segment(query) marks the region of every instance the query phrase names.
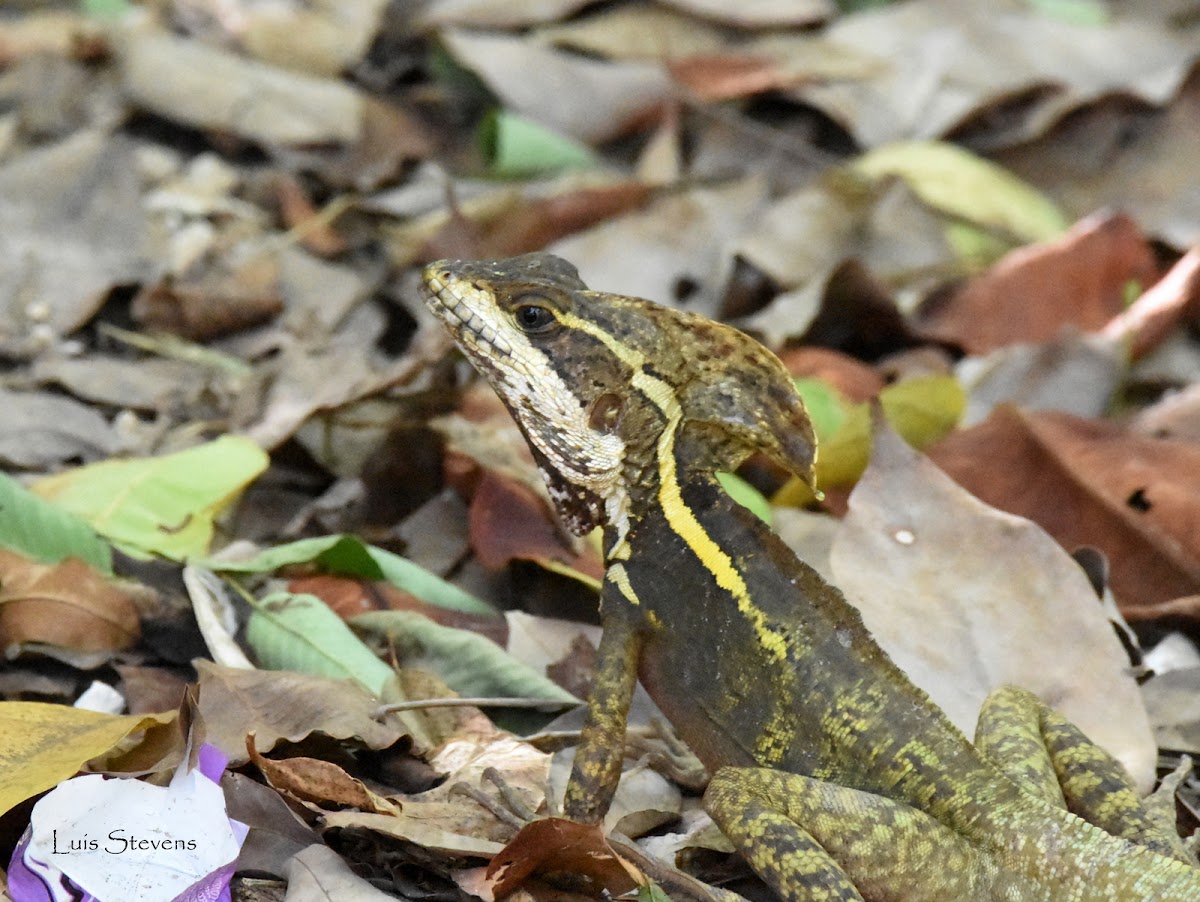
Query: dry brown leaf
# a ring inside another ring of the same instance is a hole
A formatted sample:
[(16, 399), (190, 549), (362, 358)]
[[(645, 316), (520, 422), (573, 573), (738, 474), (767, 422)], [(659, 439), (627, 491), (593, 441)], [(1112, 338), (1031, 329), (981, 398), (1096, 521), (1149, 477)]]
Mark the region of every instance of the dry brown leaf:
[(4, 413), (0, 426), (0, 464), (21, 469), (46, 470), (76, 458), (89, 463), (115, 453), (122, 447), (118, 435), (105, 418), (93, 408), (57, 393), (46, 391), (15, 392), (0, 388), (0, 408)]
[[(214, 372), (190, 361), (151, 357), (131, 358), (92, 353), (82, 357), (41, 356), (33, 363), (32, 376), (40, 383), (54, 383), (78, 398), (101, 405), (159, 412), (183, 405), (218, 379)], [(61, 430), (65, 417), (43, 415), (42, 420)], [(7, 415), (12, 408), (6, 403), (0, 402)]]
[(20, 61), (41, 55), (86, 58), (103, 54), (105, 47), (99, 22), (79, 11), (62, 11), (49, 9), (45, 11), (33, 11), (26, 15), (6, 19), (0, 23), (0, 69), (8, 69)]
[(463, 857), (490, 858), (503, 848), (500, 843), (481, 838), (473, 832), (455, 832), (442, 825), (454, 823), (456, 811), (464, 806), (464, 801), (460, 799), (456, 804), (407, 801), (399, 815), (380, 814), (355, 811), (330, 812), (324, 815), (323, 820), (326, 829), (344, 829), (367, 830), (418, 845), (424, 853), (437, 853), (455, 861)]
[(504, 28), (524, 26), (566, 18), (587, 4), (591, 0), (432, 0), (421, 9), (420, 27), (430, 27), (452, 25)]
[(734, 267), (732, 241), (760, 218), (767, 195), (767, 182), (756, 174), (712, 186), (699, 186), (658, 196), (644, 208), (607, 221), (586, 231), (557, 242), (547, 249), (573, 262), (586, 284), (614, 293), (643, 297), (663, 303), (686, 302), (690, 310), (713, 316), (722, 301), (718, 291)]
[(607, 140), (623, 135), (654, 119), (664, 102), (671, 97), (675, 87), (663, 66), (641, 62), (608, 62), (593, 60), (541, 46), (527, 38), (449, 29), (442, 32), (443, 43), (460, 64), (476, 73), (501, 100), (505, 106), (564, 135), (589, 143)]
[(320, 2), (301, 7), (265, 5), (252, 5), (239, 8), (237, 15), (214, 15), (213, 20), (230, 26), (230, 31), (212, 42), (219, 43), (221, 39), (236, 41), (252, 56), (283, 67), (313, 74), (335, 77), (361, 61), (376, 34), (388, 0), (338, 0), (338, 2)]
[(224, 667), (198, 659), (195, 663), (199, 676), (199, 709), (207, 728), (207, 740), (228, 756), (233, 767), (248, 760), (245, 746), (246, 736), (253, 732), (260, 751), (268, 751), (280, 741), (299, 742), (316, 731), (338, 740), (354, 739), (373, 749), (389, 748), (404, 737), (400, 731), (379, 722), (374, 715), (380, 702), (353, 682), (282, 671), (250, 671)]
[(583, 824), (558, 818), (544, 818), (529, 823), (492, 859), (487, 871), (495, 898), (500, 898), (512, 892), (534, 876), (564, 872), (589, 881), (597, 891), (603, 889), (614, 896), (627, 892), (648, 881), (632, 864), (625, 861), (608, 843), (600, 826)]
[(581, 188), (523, 204), (480, 229), (478, 256), (485, 258), (510, 256), (538, 250), (553, 242), (642, 207), (652, 194), (650, 186), (637, 182), (619, 182), (608, 185)]
[(332, 762), (306, 757), (292, 757), (276, 760), (266, 758), (257, 752), (252, 733), (246, 739), (246, 750), (250, 760), (261, 772), (273, 788), (323, 810), (348, 807), (362, 811), (392, 815), (401, 814), (401, 804), (372, 791), (363, 783)]
[(1117, 342), (1093, 335), (1082, 335), (1068, 331), (1054, 340), (1042, 343), (1008, 345), (982, 357), (963, 359), (956, 368), (955, 375), (968, 393), (967, 406), (959, 427), (971, 426), (985, 419), (998, 404), (1011, 403), (1028, 410), (1053, 409), (1088, 417), (1100, 417), (1105, 413), (1127, 370), (1127, 356)]
[(1139, 412), (1130, 422), (1130, 429), (1141, 434), (1158, 438), (1174, 438), (1200, 443), (1200, 383), (1194, 383), (1186, 387), (1166, 394), (1157, 402)]
[(204, 341), (239, 331), (267, 321), (283, 310), (283, 300), (279, 290), (279, 261), (275, 254), (254, 257), (229, 271), (224, 260), (176, 278), (168, 278), (145, 287), (133, 300), (131, 310), (136, 321), (149, 330), (169, 333), (194, 341)]
[(318, 212), (299, 180), (290, 174), (280, 174), (274, 181), (274, 187), (280, 210), (280, 216), (287, 229), (297, 229), (300, 242), (306, 249), (319, 256), (335, 256), (347, 251), (348, 245), (332, 224), (317, 218)]
[(1012, 343), (1053, 341), (1067, 324), (1085, 332), (1101, 329), (1123, 310), (1126, 289), (1130, 282), (1149, 286), (1158, 276), (1156, 261), (1148, 242), (1131, 218), (1118, 214), (1085, 218), (1059, 239), (1017, 249), (929, 309), (923, 310), (919, 320), (922, 328), (938, 338), (959, 344), (970, 353), (981, 354)]
[(823, 279), (814, 282), (809, 288), (777, 297), (771, 306), (747, 321), (753, 328), (762, 328), (769, 341), (797, 340), (802, 344), (819, 346), (840, 351), (855, 358), (871, 360), (922, 344), (921, 336), (912, 328), (896, 306), (887, 287), (859, 262), (852, 259), (836, 267)]
[(900, 667), (926, 692), (968, 736), (973, 734), (980, 705), (991, 690), (1010, 683), (1029, 688), (1116, 756), (1147, 790), (1154, 779), (1155, 746), (1129, 662), (1083, 570), (1040, 526), (979, 502), (911, 448), (883, 422), (876, 426), (870, 465), (850, 496), (849, 511), (835, 540), (830, 558), (835, 582), (862, 613), (867, 626)]
[(651, 4), (624, 4), (613, 7), (603, 7), (592, 15), (560, 24), (541, 28), (536, 32), (538, 39), (555, 45), (610, 59), (640, 59), (654, 62), (719, 51), (728, 40), (728, 34), (716, 25), (703, 22), (677, 11)]
[(362, 135), (365, 97), (345, 82), (302, 75), (241, 57), (233, 52), (153, 29), (129, 29), (120, 33), (113, 43), (123, 85), (134, 103), (174, 122), (198, 128), (223, 132), (268, 145), (354, 144)]
[(131, 141), (100, 130), (83, 130), (62, 141), (11, 158), (0, 165), (0, 295), (7, 300), (0, 310), (0, 348), (22, 358), (54, 337), (70, 333), (89, 321), (114, 285), (136, 283), (148, 274), (154, 249), (148, 237)]
[(1102, 207), (1120, 208), (1132, 216), (1146, 233), (1158, 236), (1181, 249), (1200, 243), (1200, 182), (1196, 180), (1192, 154), (1200, 124), (1200, 69), (1196, 69), (1164, 110), (1149, 110), (1119, 94), (1075, 112), (1039, 140), (997, 155), (996, 161), (1045, 191), (1069, 212), (1080, 217)]
[(250, 827), (250, 832), (239, 856), (238, 870), (259, 871), (282, 877), (286, 874), (290, 860), (308, 846), (321, 843), (319, 835), (300, 819), (280, 794), (269, 787), (241, 773), (226, 771), (220, 782), (225, 793), (229, 817)]
[(986, 135), (993, 145), (1012, 145), (1041, 133), (1061, 116), (1088, 101), (1118, 93), (1156, 104), (1165, 102), (1183, 80), (1195, 55), (1194, 41), (1184, 32), (1136, 18), (1122, 18), (1103, 27), (1071, 24), (1027, 7), (998, 7), (969, 0), (911, 0), (839, 18), (814, 39), (857, 59), (875, 59), (874, 75), (812, 83), (793, 93), (843, 124), (864, 148), (900, 139), (941, 137), (1001, 110), (1006, 128), (991, 126)]
[(343, 857), (326, 846), (316, 843), (304, 849), (288, 861), (283, 876), (287, 882), (287, 895), (300, 902), (330, 902), (335, 899), (344, 902), (395, 902), (395, 895), (378, 890), (366, 879), (357, 875)]
[(1112, 563), (1111, 584), (1124, 615), (1131, 620), (1156, 617), (1162, 605), (1180, 596), (1200, 595), (1200, 447), (1189, 442), (1151, 438), (1126, 431), (1115, 424), (1056, 413), (1029, 413), (1004, 405), (977, 427), (953, 433), (929, 450), (929, 456), (958, 483), (989, 504), (1036, 521), (1068, 550), (1089, 544), (1102, 550)]
[[(817, 293), (829, 273), (852, 258), (891, 286), (926, 286), (930, 274), (944, 273), (955, 260), (945, 237), (945, 224), (900, 181), (886, 181), (869, 187), (836, 171), (774, 201), (735, 241), (736, 252), (784, 288)], [(774, 339), (792, 338), (803, 332), (802, 325), (789, 324), (789, 310), (774, 310), (775, 304), (791, 305), (779, 300), (756, 315), (751, 323)]]
[(43, 564), (7, 549), (0, 549), (0, 648), (27, 643), (37, 643), (84, 651), (119, 651), (133, 646), (140, 638), (138, 611), (129, 593), (83, 561), (71, 558), (56, 564)]

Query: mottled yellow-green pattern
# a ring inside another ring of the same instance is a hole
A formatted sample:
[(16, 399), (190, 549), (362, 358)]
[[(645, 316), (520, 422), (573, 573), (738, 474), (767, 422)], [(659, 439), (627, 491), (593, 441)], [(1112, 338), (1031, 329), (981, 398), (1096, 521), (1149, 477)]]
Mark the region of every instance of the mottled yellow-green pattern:
[(715, 776), (704, 800), (717, 822), (763, 879), (788, 900), (1098, 900), (1200, 900), (1200, 875), (1175, 835), (1150, 819), (1119, 764), (1029, 693), (1008, 687), (989, 698), (972, 745), (874, 643), (853, 606), (792, 554), (757, 518), (728, 499), (713, 475), (762, 450), (804, 477), (814, 461), (813, 432), (788, 376), (774, 355), (734, 329), (645, 301), (587, 290), (569, 263), (537, 253), (500, 262), (435, 262), (424, 271), (428, 304), (508, 406), (525, 434), (563, 522), (578, 533), (602, 526), (608, 570), (602, 591), (603, 636), (588, 716), (566, 798), (567, 816), (594, 823), (606, 812), (621, 769), (625, 720), (636, 676)]

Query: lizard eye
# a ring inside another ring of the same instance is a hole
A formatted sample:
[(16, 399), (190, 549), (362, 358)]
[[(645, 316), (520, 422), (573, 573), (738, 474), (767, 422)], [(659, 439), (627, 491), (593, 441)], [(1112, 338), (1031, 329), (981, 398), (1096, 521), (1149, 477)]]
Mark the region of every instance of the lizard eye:
[(520, 328), (527, 332), (541, 332), (557, 322), (553, 313), (546, 307), (534, 304), (523, 304), (515, 309), (516, 322)]

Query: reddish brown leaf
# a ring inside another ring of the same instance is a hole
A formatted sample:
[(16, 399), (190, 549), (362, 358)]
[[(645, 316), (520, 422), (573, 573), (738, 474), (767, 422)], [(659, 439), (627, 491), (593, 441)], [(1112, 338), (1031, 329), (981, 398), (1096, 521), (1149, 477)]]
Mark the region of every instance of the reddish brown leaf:
[(414, 611), (444, 626), (469, 630), (485, 636), (504, 647), (508, 633), (506, 621), (501, 617), (469, 614), (425, 603), (413, 595), (385, 582), (365, 582), (345, 577), (319, 575), (290, 580), (287, 587), (290, 592), (311, 594), (321, 599), (343, 619), (349, 619), (367, 611), (386, 610)]
[(672, 75), (702, 100), (724, 100), (745, 97), (796, 85), (804, 79), (803, 74), (785, 72), (777, 62), (767, 57), (726, 52), (694, 55), (667, 63)]
[(569, 548), (551, 519), (551, 515), (543, 501), (524, 485), (502, 474), (488, 471), (483, 474), (470, 505), (469, 526), (472, 548), (483, 565), (493, 569), (503, 568), (513, 559), (561, 562), (599, 580), (603, 578), (603, 565), (598, 556), (588, 548), (578, 554)]
[(311, 252), (324, 257), (333, 256), (345, 252), (348, 246), (343, 238), (331, 224), (319, 218), (317, 210), (297, 178), (290, 174), (280, 174), (274, 181), (275, 194), (280, 208), (281, 219), (289, 229), (298, 229), (300, 243)]
[(1152, 438), (1127, 432), (1115, 424), (1051, 412), (1026, 412), (1004, 405), (977, 427), (952, 434), (929, 450), (930, 457), (962, 485), (987, 503), (1038, 522), (1068, 550), (1090, 544), (1103, 550), (1112, 563), (1111, 584), (1124, 613), (1132, 619), (1158, 616), (1164, 603), (1183, 596), (1200, 594), (1200, 445), (1176, 440)]
[(1158, 346), (1185, 317), (1195, 317), (1200, 304), (1200, 248), (1193, 248), (1156, 284), (1142, 294), (1134, 304), (1111, 320), (1103, 329), (1103, 335), (1130, 341), (1130, 353), (1135, 359), (1143, 356)]
[(1149, 286), (1159, 275), (1148, 243), (1132, 220), (1122, 215), (1085, 218), (1059, 239), (1014, 250), (989, 270), (922, 314), (921, 326), (934, 336), (960, 344), (971, 353), (981, 354), (1011, 343), (1050, 341), (1068, 324), (1084, 331), (1099, 330), (1122, 310), (1125, 288), (1132, 281)]
[(29, 642), (35, 642), (83, 651), (115, 651), (131, 647), (141, 636), (137, 609), (129, 594), (118, 585), (81, 560), (69, 559), (53, 565), (43, 564), (9, 550), (0, 550), (0, 647)]
[(295, 579), (288, 582), (289, 592), (311, 594), (321, 599), (336, 613), (344, 619), (349, 619), (359, 614), (379, 608), (366, 585), (361, 580), (324, 574)]
[(490, 222), (485, 228), (480, 241), (480, 257), (502, 257), (539, 250), (557, 240), (640, 207), (651, 197), (652, 187), (639, 182), (625, 182), (601, 187), (579, 189), (525, 204)]
[(564, 872), (592, 881), (597, 892), (604, 888), (613, 896), (627, 892), (646, 882), (640, 871), (620, 857), (608, 843), (599, 825), (586, 825), (558, 818), (546, 818), (531, 822), (522, 829), (492, 861), (487, 870), (487, 877), (491, 879), (494, 898), (501, 898), (517, 889), (532, 876)]

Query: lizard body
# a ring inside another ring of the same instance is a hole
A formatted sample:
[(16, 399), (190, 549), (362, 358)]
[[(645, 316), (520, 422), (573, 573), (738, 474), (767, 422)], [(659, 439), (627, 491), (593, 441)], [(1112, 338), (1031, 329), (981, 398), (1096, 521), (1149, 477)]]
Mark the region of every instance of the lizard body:
[(714, 476), (761, 449), (801, 476), (810, 475), (814, 454), (812, 429), (785, 369), (772, 354), (734, 329), (647, 301), (589, 291), (569, 264), (543, 253), (500, 262), (434, 262), (424, 272), (428, 304), (508, 406), (528, 440), (561, 519), (579, 535), (601, 526), (607, 567), (601, 598), (604, 627), (589, 713), (567, 792), (566, 815), (595, 823), (608, 807), (621, 768), (626, 713), (637, 676), (713, 775), (704, 804), (733, 843), (782, 898), (800, 900), (1200, 900), (1200, 875), (1175, 835), (1152, 823), (1119, 764), (1030, 694), (1009, 686), (986, 702), (974, 746), (889, 659), (839, 592), (798, 559), (759, 519), (727, 497)]

